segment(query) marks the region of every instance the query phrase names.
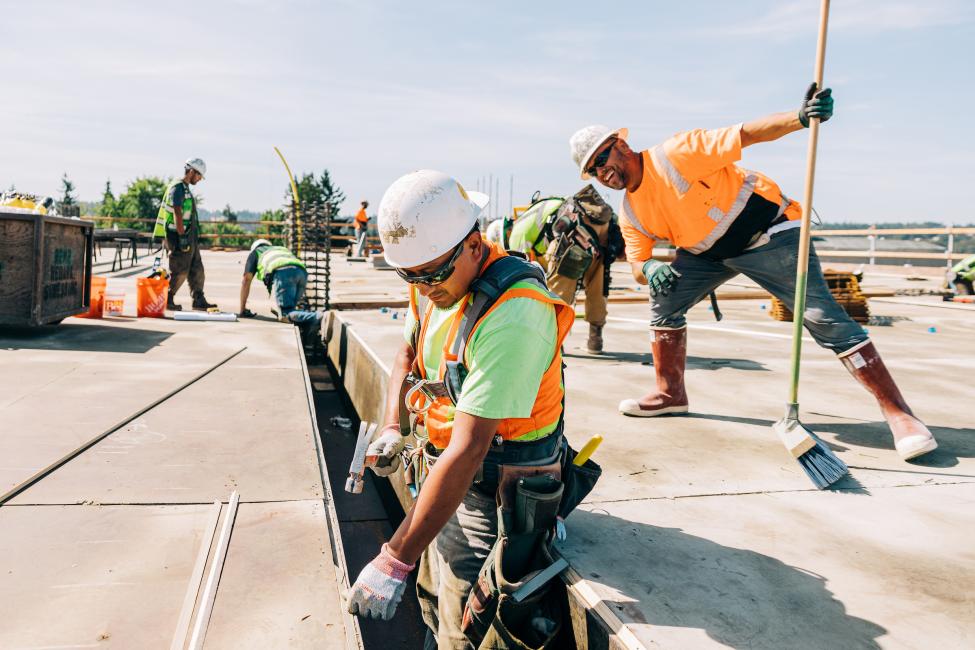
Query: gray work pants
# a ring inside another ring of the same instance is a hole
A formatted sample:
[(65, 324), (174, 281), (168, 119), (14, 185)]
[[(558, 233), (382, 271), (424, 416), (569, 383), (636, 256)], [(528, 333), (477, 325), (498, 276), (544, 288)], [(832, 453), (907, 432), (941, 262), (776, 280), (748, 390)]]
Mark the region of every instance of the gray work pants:
[(435, 631), (438, 650), (472, 650), (473, 646), (461, 630), (462, 617), (469, 593), (496, 540), (498, 531), (496, 499), (470, 488), (457, 510), (420, 558), (417, 580), (417, 593), (424, 621), (430, 630)]
[(196, 301), (204, 300), (204, 293), (205, 273), (200, 253), (199, 244), (195, 231), (195, 226), (191, 226), (189, 238), (191, 247), (189, 251), (180, 250), (176, 230), (169, 230), (164, 243), (169, 256), (170, 277), (169, 302), (172, 303), (175, 294), (182, 285), (188, 280), (192, 297)]
[[(669, 294), (651, 298), (651, 327), (678, 328), (686, 325), (685, 313), (694, 305), (723, 283), (740, 273), (752, 279), (792, 309), (794, 304), (795, 282), (798, 253), (799, 229), (795, 228), (774, 234), (765, 245), (746, 251), (735, 257), (717, 261), (710, 260), (679, 249), (672, 267), (682, 275)], [(806, 305), (803, 324), (820, 346), (839, 354), (868, 339), (864, 329), (851, 319), (832, 297), (824, 278), (818, 258), (811, 246), (808, 273)]]

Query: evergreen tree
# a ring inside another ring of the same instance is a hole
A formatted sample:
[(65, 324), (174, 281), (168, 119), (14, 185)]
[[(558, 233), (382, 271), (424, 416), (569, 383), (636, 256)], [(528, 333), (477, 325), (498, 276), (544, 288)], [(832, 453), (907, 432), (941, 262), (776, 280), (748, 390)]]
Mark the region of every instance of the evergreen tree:
[(62, 197), (59, 203), (59, 211), (63, 214), (73, 212), (77, 205), (77, 200), (74, 194), (75, 188), (74, 184), (69, 180), (65, 172), (62, 177)]
[[(308, 204), (313, 204), (326, 206), (330, 209), (333, 216), (337, 215), (339, 207), (345, 199), (345, 194), (332, 180), (329, 172), (326, 168), (317, 179), (313, 173), (306, 173), (297, 180), (298, 192), (301, 202)], [(291, 190), (290, 185), (286, 192), (286, 198), (290, 205), (291, 199)]]
[(238, 215), (233, 211), (231, 207), (228, 202), (221, 212), (221, 213), (225, 221), (229, 223), (237, 223), (238, 219)]
[(98, 207), (98, 215), (107, 217), (116, 216), (117, 204), (116, 199), (112, 191), (110, 180), (107, 179), (101, 202)]

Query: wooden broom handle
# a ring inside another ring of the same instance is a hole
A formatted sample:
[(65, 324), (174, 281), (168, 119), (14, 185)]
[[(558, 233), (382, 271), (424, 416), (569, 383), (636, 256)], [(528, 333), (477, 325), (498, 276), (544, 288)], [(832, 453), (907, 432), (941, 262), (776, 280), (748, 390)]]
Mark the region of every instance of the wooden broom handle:
[[(789, 403), (798, 403), (798, 384), (803, 322), (805, 304), (810, 242), (810, 227), (817, 152), (818, 136), (820, 122), (819, 118), (810, 118), (805, 182), (797, 265), (797, 278), (794, 304), (792, 366), (792, 379), (790, 389)], [(822, 0), (821, 5), (814, 76), (818, 91), (822, 89), (828, 19), (830, 0)]]

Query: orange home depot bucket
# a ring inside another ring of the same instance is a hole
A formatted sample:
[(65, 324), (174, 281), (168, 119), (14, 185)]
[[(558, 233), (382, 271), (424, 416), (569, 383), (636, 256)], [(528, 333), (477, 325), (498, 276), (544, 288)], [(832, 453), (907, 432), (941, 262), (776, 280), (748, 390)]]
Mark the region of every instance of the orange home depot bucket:
[(143, 277), (137, 279), (136, 285), (137, 291), (137, 311), (139, 317), (163, 318), (168, 298), (169, 280), (164, 278), (151, 278)]
[(77, 314), (76, 317), (83, 318), (102, 318), (103, 303), (104, 295), (106, 288), (106, 278), (101, 276), (92, 276), (91, 281), (91, 288), (89, 297), (90, 307), (88, 312), (81, 314)]

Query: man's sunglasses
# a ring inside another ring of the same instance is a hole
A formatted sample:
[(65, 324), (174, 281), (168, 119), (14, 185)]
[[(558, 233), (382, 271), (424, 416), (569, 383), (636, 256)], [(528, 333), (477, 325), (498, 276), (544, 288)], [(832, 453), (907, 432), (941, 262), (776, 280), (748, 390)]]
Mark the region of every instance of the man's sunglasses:
[(598, 169), (606, 165), (616, 140), (614, 138), (609, 141), (608, 145), (598, 155), (593, 158), (591, 166), (585, 171), (589, 175), (595, 177), (597, 174)]
[(408, 283), (412, 284), (435, 285), (443, 283), (451, 276), (455, 269), (455, 264), (464, 248), (466, 237), (456, 248), (452, 256), (442, 265), (430, 273), (420, 274), (411, 274), (399, 268), (395, 269), (398, 275)]

